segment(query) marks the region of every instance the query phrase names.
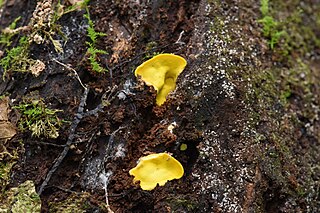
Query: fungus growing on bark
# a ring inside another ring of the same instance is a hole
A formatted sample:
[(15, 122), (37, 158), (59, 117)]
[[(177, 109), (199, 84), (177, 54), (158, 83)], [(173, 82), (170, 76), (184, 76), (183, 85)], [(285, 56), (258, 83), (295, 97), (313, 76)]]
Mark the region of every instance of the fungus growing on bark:
[(151, 154), (147, 156), (140, 158), (137, 166), (129, 171), (129, 174), (134, 176), (134, 182), (140, 181), (140, 185), (143, 190), (153, 190), (157, 185), (164, 186), (166, 182), (175, 179), (179, 179), (184, 175), (184, 170), (180, 162), (178, 161), (170, 155), (166, 153), (160, 153), (156, 154)]
[(187, 64), (186, 60), (180, 56), (172, 54), (160, 54), (155, 56), (149, 60), (138, 66), (135, 72), (135, 76), (141, 76), (141, 78), (148, 86), (152, 85), (157, 92), (156, 102), (159, 106), (164, 103), (168, 94), (175, 89), (176, 83), (177, 78), (184, 69)]

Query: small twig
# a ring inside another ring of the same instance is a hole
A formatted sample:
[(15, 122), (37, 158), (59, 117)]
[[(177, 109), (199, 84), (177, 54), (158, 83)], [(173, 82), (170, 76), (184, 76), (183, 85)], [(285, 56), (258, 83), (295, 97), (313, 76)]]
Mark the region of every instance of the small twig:
[(111, 176), (112, 175), (112, 171), (108, 171), (107, 174), (104, 170), (100, 175), (99, 177), (104, 183), (105, 197), (106, 205), (105, 205), (107, 209), (108, 213), (114, 213), (114, 211), (110, 208), (108, 196), (108, 192), (107, 187), (108, 187), (109, 179)]
[(80, 169), (81, 169), (84, 162), (87, 158), (87, 156), (88, 154), (91, 158), (92, 160), (92, 154), (91, 156), (92, 150), (92, 145), (93, 145), (92, 141), (94, 137), (97, 133), (97, 129), (94, 129), (93, 133), (91, 135), (87, 141), (86, 144), (84, 153), (78, 167), (78, 171), (80, 171)]
[(57, 186), (54, 185), (49, 187), (53, 187), (65, 192), (79, 195), (85, 194), (83, 192), (79, 192), (68, 189), (58, 186)]
[[(116, 85), (112, 87), (110, 91), (109, 89), (110, 92), (106, 100), (106, 102), (110, 103), (113, 99), (114, 101), (114, 95), (112, 98), (111, 96), (115, 91), (118, 87), (117, 85)], [(105, 95), (103, 98), (104, 100)]]
[[(114, 212), (111, 208), (109, 203), (108, 194), (108, 187), (109, 179), (113, 173), (110, 169), (107, 173), (105, 170), (102, 163), (102, 166), (104, 169), (100, 175), (100, 179), (102, 180), (104, 184), (105, 196), (106, 206), (108, 213), (114, 213)], [(105, 153), (105, 157), (104, 162), (106, 162), (106, 161), (110, 156), (109, 157), (109, 152), (110, 148), (113, 143), (114, 137), (116, 133), (125, 128), (126, 127), (119, 127), (118, 129), (111, 133), (108, 143)]]
[(23, 27), (19, 27), (15, 29), (11, 29), (8, 27), (2, 30), (2, 33), (9, 34), (14, 34), (22, 32), (20, 31), (24, 32), (22, 31), (27, 31), (31, 30), (31, 26), (21, 26)]
[[(86, 112), (84, 115), (84, 117), (93, 115), (97, 115), (98, 112), (103, 110), (104, 107), (110, 105), (111, 101), (113, 101), (115, 98), (115, 94), (113, 97), (112, 95), (117, 88), (118, 88), (116, 84), (115, 86), (111, 87), (113, 88), (107, 90), (103, 95), (101, 99), (102, 100), (101, 102), (96, 108)], [(106, 99), (106, 94), (109, 93), (108, 97)]]
[(178, 38), (176, 42), (174, 43), (181, 44), (186, 44), (183, 42), (181, 42), (181, 39), (184, 33), (184, 31), (180, 31), (182, 32), (180, 33)]
[(76, 70), (71, 67), (70, 66), (56, 60), (57, 59), (52, 59), (53, 61), (59, 64), (64, 67), (70, 71), (72, 71), (79, 82), (84, 89), (87, 89), (86, 85), (85, 87), (81, 80)]
[[(56, 159), (52, 167), (48, 173), (45, 179), (41, 185), (39, 189), (38, 194), (41, 194), (47, 185), (51, 178), (53, 174), (64, 159), (68, 152), (70, 148), (70, 145), (74, 143), (73, 141), (75, 137), (75, 131), (82, 118), (96, 113), (101, 110), (104, 106), (104, 104), (103, 103), (99, 104), (96, 108), (87, 112), (84, 112), (84, 106), (85, 106), (89, 90), (86, 86), (83, 94), (79, 105), (78, 110), (73, 121), (71, 125), (70, 130), (69, 136), (67, 141), (62, 152), (60, 154)], [(114, 86), (113, 88), (109, 90), (110, 93), (107, 98), (106, 102), (110, 103), (114, 98), (114, 97), (110, 95), (114, 92), (117, 87), (118, 86)], [(113, 133), (110, 137), (113, 138), (115, 133), (124, 127), (120, 127), (119, 129), (114, 132)], [(105, 97), (107, 92), (106, 92), (104, 96)], [(109, 148), (110, 144), (108, 144)], [(81, 83), (80, 79), (79, 80)], [(104, 101), (103, 99), (102, 102)], [(109, 149), (108, 147), (107, 150)]]
[[(30, 144), (36, 143), (34, 144), (37, 144), (51, 146), (59, 147), (63, 147), (67, 146), (65, 144), (63, 145), (56, 144), (44, 142), (34, 142)], [(70, 144), (75, 144), (75, 145), (83, 143), (84, 143), (88, 142), (86, 140), (83, 140), (79, 141), (75, 141)], [(78, 137), (78, 134), (77, 135)]]
[(14, 157), (11, 153), (8, 152), (6, 146), (5, 148), (4, 144), (1, 144), (2, 148), (0, 155), (1, 156), (0, 159), (3, 159), (2, 155), (3, 156), (7, 155), (11, 158), (15, 158)]
[(40, 142), (34, 141), (32, 142), (27, 142), (25, 143), (32, 144), (36, 144), (45, 145), (59, 147), (65, 147), (65, 145), (61, 145), (53, 143), (44, 142)]
[(113, 71), (105, 62), (105, 65), (107, 68), (109, 72), (110, 76), (110, 79), (112, 83), (113, 77)]
[(48, 173), (45, 179), (41, 185), (39, 189), (38, 194), (41, 195), (44, 189), (47, 185), (51, 178), (53, 174), (64, 159), (68, 152), (75, 136), (75, 131), (77, 127), (83, 116), (84, 106), (85, 106), (89, 90), (90, 89), (85, 88), (85, 89), (80, 102), (77, 113), (71, 125), (70, 130), (69, 136), (66, 144), (63, 150), (60, 154), (56, 159), (52, 167)]
[(106, 155), (105, 161), (106, 163), (107, 159), (111, 156), (109, 156), (109, 152), (110, 148), (114, 141), (114, 138), (116, 134), (117, 133), (121, 130), (125, 128), (123, 125), (121, 128), (121, 126), (113, 132), (111, 134), (109, 138), (106, 150), (105, 157)]

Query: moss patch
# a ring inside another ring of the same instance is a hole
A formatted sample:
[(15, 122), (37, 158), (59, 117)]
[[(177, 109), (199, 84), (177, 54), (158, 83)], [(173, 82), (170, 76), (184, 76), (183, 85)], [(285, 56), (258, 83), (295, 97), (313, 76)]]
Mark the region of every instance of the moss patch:
[(50, 212), (65, 213), (82, 213), (86, 212), (91, 209), (91, 205), (89, 201), (90, 195), (89, 193), (82, 193), (80, 194), (73, 194), (71, 195), (66, 199), (62, 201), (56, 202), (51, 202), (49, 205)]
[(0, 200), (1, 205), (0, 210), (2, 212), (25, 213), (33, 213), (40, 212), (41, 207), (41, 203), (40, 198), (36, 192), (35, 189), (34, 183), (31, 181), (27, 181), (17, 187), (12, 188), (6, 192), (3, 196), (1, 202)]

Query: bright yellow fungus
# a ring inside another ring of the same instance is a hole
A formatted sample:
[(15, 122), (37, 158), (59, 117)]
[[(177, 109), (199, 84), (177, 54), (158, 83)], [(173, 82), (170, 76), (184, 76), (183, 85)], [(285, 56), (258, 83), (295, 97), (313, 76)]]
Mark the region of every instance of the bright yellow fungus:
[(157, 185), (164, 186), (166, 182), (175, 179), (179, 179), (184, 175), (184, 170), (180, 162), (178, 161), (170, 155), (166, 153), (160, 153), (156, 154), (151, 154), (147, 156), (140, 158), (137, 166), (129, 171), (129, 174), (134, 176), (134, 182), (140, 181), (140, 185), (143, 190), (153, 190)]
[(135, 76), (141, 76), (141, 79), (146, 82), (147, 85), (152, 85), (157, 92), (156, 102), (159, 106), (164, 103), (168, 94), (175, 89), (176, 85), (176, 81), (178, 76), (184, 69), (187, 64), (186, 60), (182, 57), (177, 55), (171, 54), (160, 54), (154, 57), (140, 65), (135, 71)]

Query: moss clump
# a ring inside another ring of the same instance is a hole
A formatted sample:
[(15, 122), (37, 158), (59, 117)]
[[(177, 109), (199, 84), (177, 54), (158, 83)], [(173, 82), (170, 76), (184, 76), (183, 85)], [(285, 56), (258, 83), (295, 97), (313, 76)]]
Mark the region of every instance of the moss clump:
[(90, 194), (86, 193), (85, 193), (77, 195), (75, 194), (74, 194), (70, 196), (65, 200), (59, 202), (51, 203), (49, 205), (50, 212), (63, 213), (83, 213), (90, 209), (90, 204), (88, 200), (89, 200)]
[[(274, 48), (275, 52), (284, 57), (279, 59), (288, 59), (288, 55), (293, 55), (296, 57), (298, 54), (302, 57), (314, 50), (320, 47), (320, 39), (317, 35), (319, 34), (320, 24), (319, 17), (320, 11), (320, 7), (313, 4), (305, 3), (307, 4), (301, 4), (301, 1), (296, 0), (292, 1), (284, 0), (286, 1), (275, 1), (261, 0), (261, 5), (265, 4), (265, 5), (260, 8), (262, 15), (262, 20), (269, 15), (273, 19), (261, 21), (263, 26), (271, 26), (271, 29), (275, 29), (275, 32), (285, 32), (280, 35), (276, 46), (279, 48)], [(267, 10), (262, 8), (266, 8), (266, 4), (269, 8)], [(263, 33), (268, 32), (263, 29)], [(273, 34), (277, 37), (277, 33)], [(273, 30), (268, 30), (271, 32)]]
[(15, 149), (10, 150), (9, 151), (7, 147), (14, 145), (9, 143), (11, 142), (7, 142), (0, 139), (0, 187), (0, 191), (2, 195), (7, 185), (9, 184), (11, 171), (12, 167), (16, 164), (19, 158), (19, 153), (22, 148), (23, 150), (23, 146), (21, 142)]
[[(311, 204), (312, 200), (307, 196), (314, 196), (315, 192), (311, 190), (316, 184), (312, 177), (314, 164), (312, 160), (315, 150), (320, 149), (316, 147), (301, 148), (301, 141), (307, 134), (313, 137), (317, 137), (308, 126), (313, 125), (318, 116), (318, 112), (317, 108), (320, 104), (317, 96), (319, 88), (314, 86), (317, 84), (319, 77), (313, 73), (311, 67), (300, 59), (294, 61), (290, 61), (287, 68), (274, 67), (262, 70), (249, 76), (250, 80), (248, 98), (248, 103), (253, 110), (250, 111), (252, 120), (251, 126), (257, 129), (256, 140), (260, 147), (259, 160), (259, 166), (267, 181), (270, 193), (272, 192), (273, 199), (278, 200), (279, 197), (288, 197), (299, 200)], [(283, 204), (279, 203), (276, 205), (280, 206)]]
[[(14, 20), (6, 29), (2, 30), (2, 32), (0, 36), (0, 44), (2, 44), (8, 47), (12, 44), (12, 37), (19, 33), (16, 31), (15, 33), (14, 29), (16, 28), (17, 24), (17, 23), (21, 18), (21, 16), (20, 16)], [(1, 6), (1, 1), (0, 4)]]
[(15, 71), (16, 72), (28, 72), (31, 67), (38, 62), (35, 60), (30, 58), (29, 53), (29, 43), (26, 37), (21, 37), (19, 41), (19, 45), (8, 50), (6, 50), (6, 56), (1, 59), (0, 62), (0, 67), (1, 65), (4, 71), (2, 76), (4, 80), (5, 78), (7, 73)]
[[(13, 153), (16, 155), (8, 155), (10, 158), (10, 160), (6, 160), (6, 162), (5, 163), (1, 157), (0, 168), (0, 185), (1, 191), (2, 193), (9, 182), (10, 180), (10, 173), (13, 166), (16, 162), (18, 158), (16, 157), (17, 153)], [(2, 151), (1, 155), (5, 154)]]
[(260, 10), (262, 14), (262, 19), (261, 19), (257, 22), (262, 23), (263, 27), (263, 36), (267, 38), (271, 49), (274, 49), (275, 46), (279, 41), (282, 36), (286, 34), (284, 30), (281, 30), (282, 27), (281, 24), (272, 17), (269, 12), (269, 1), (267, 0), (261, 0), (261, 5)]
[(189, 212), (193, 212), (201, 209), (198, 209), (199, 205), (196, 201), (183, 198), (172, 197), (171, 199), (167, 199), (167, 200), (170, 204), (171, 209), (175, 212), (175, 211), (180, 212), (180, 211), (185, 212), (185, 211)]
[(34, 183), (31, 181), (27, 181), (17, 187), (12, 188), (4, 193), (2, 197), (1, 196), (0, 207), (0, 212), (26, 213), (33, 213), (40, 212), (41, 208), (41, 201), (39, 195), (36, 193)]
[(59, 129), (62, 124), (61, 120), (57, 117), (56, 113), (61, 110), (55, 110), (47, 108), (43, 101), (41, 100), (35, 100), (30, 103), (22, 103), (14, 108), (19, 110), (22, 115), (19, 121), (19, 128), (23, 131), (28, 130), (32, 132), (32, 136), (39, 137), (43, 136), (47, 138), (57, 138), (59, 135)]

